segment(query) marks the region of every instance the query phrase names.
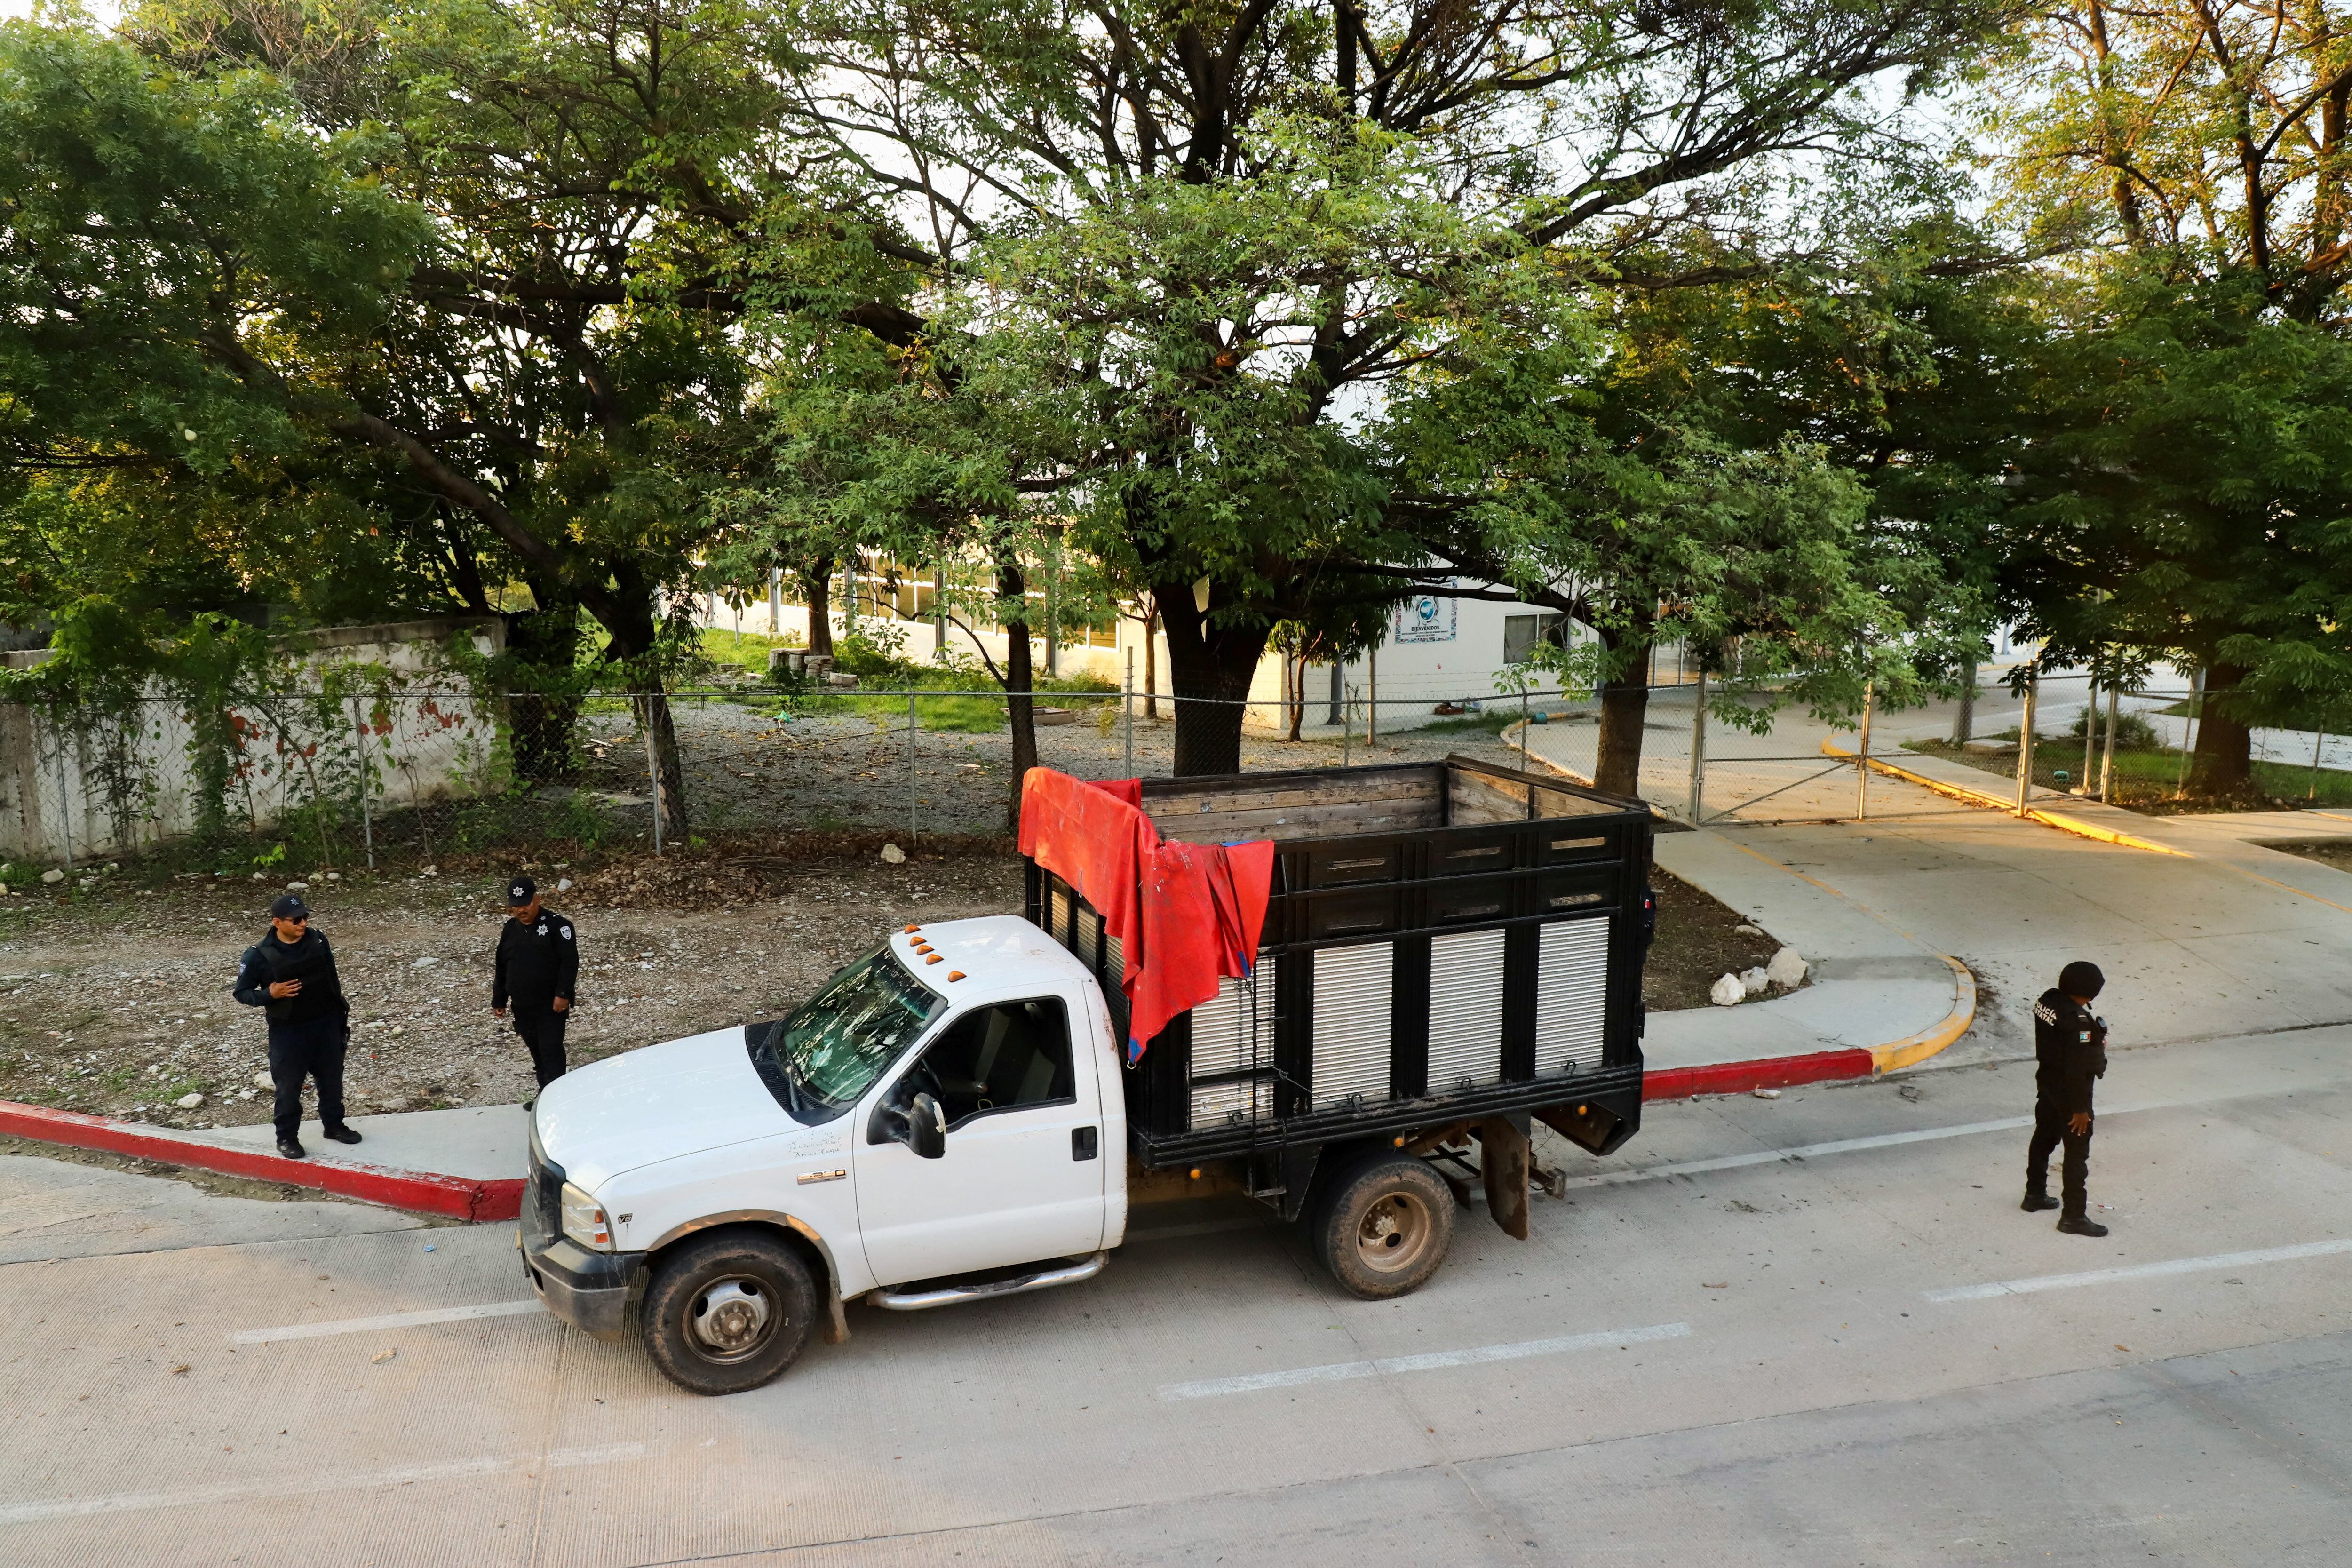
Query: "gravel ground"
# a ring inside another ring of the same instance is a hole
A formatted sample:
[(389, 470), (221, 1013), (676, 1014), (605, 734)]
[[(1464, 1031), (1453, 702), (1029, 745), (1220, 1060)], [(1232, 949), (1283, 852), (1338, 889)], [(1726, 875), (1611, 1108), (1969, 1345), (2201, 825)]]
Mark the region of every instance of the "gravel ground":
[[(574, 1064), (696, 1031), (782, 1014), (893, 924), (1019, 910), (1022, 868), (1001, 836), (1003, 736), (924, 733), (930, 822), (902, 866), (881, 860), (885, 832), (840, 829), (842, 817), (887, 819), (904, 742), (859, 717), (831, 715), (783, 724), (743, 707), (715, 703), (679, 716), (703, 828), (690, 851), (657, 859), (630, 846), (608, 846), (567, 862), (448, 855), (425, 869), (312, 868), (303, 877), (318, 925), (334, 942), (355, 1026), (345, 1082), (353, 1115), (523, 1100), (533, 1089), (527, 1051), (487, 1008), (503, 878), (519, 868), (536, 875), (549, 906), (574, 917), (582, 939), (582, 993), (567, 1039)], [(239, 952), (268, 930), (263, 911), (280, 883), (131, 866), (80, 881), (21, 889), (0, 901), (0, 1099), (185, 1126), (259, 1122), (268, 1116), (264, 1023), (227, 994)], [(1717, 974), (1768, 961), (1777, 943), (1739, 931), (1740, 915), (1661, 872), (1661, 926), (1644, 992), (1653, 1010), (1702, 1005)], [(1078, 723), (1041, 731), (1047, 762), (1085, 776), (1112, 776), (1123, 762), (1123, 737)], [(1516, 762), (1487, 731), (1409, 732), (1380, 746), (1378, 761), (1429, 760), (1452, 752)], [(1339, 744), (1248, 739), (1244, 765), (1255, 771), (1339, 761)], [(641, 749), (613, 743), (593, 787), (644, 789), (622, 764)], [(1169, 724), (1138, 724), (1138, 763), (1165, 770)]]

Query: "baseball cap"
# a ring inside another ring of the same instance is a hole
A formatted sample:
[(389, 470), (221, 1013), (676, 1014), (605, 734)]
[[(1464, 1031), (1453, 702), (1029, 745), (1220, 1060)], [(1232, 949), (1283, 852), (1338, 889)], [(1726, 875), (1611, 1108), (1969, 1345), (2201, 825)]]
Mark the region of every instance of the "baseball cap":
[(270, 914), (273, 919), (307, 920), (309, 911), (302, 899), (293, 894), (286, 894), (276, 900), (270, 908)]
[(528, 875), (519, 875), (510, 879), (507, 890), (507, 904), (509, 908), (529, 905), (537, 891), (535, 882)]

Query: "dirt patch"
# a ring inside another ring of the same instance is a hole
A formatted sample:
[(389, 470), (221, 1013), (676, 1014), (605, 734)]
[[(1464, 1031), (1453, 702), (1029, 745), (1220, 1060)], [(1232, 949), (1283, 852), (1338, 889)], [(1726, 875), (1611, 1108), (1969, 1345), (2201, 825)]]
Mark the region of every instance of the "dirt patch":
[[(894, 925), (1020, 910), (1023, 868), (1008, 840), (983, 835), (918, 842), (901, 865), (881, 859), (885, 833), (721, 837), (680, 856), (608, 853), (572, 862), (452, 856), (426, 871), (314, 873), (306, 896), (333, 944), (354, 1013), (345, 1085), (352, 1115), (523, 1101), (533, 1090), (526, 1049), (488, 1009), (504, 878), (517, 868), (532, 872), (549, 906), (574, 919), (582, 946), (581, 993), (567, 1042), (574, 1065), (707, 1029), (782, 1015)], [(258, 1123), (269, 1115), (264, 1021), (227, 994), (240, 952), (267, 931), (262, 910), (282, 884), (189, 875), (142, 882), (133, 868), (66, 898), (12, 898), (0, 904), (0, 1099), (183, 1127)], [(1660, 921), (1643, 991), (1652, 1010), (1702, 1006), (1717, 976), (1769, 962), (1779, 942), (1738, 929), (1747, 918), (1659, 869)]]
[(1658, 931), (1643, 973), (1643, 1002), (1650, 1011), (1660, 1012), (1711, 1005), (1707, 992), (1718, 977), (1768, 963), (1782, 944), (1752, 924), (1750, 919), (1660, 868), (1653, 868), (1652, 882), (1658, 898)]
[(2352, 840), (2324, 840), (2308, 842), (2263, 842), (2263, 847), (2347, 871), (2352, 871)]

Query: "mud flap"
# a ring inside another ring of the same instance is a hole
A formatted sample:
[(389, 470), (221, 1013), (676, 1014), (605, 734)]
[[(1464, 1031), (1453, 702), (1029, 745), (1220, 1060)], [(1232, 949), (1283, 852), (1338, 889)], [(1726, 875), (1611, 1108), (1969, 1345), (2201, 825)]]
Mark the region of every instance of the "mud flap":
[(1515, 1119), (1498, 1117), (1483, 1120), (1476, 1127), (1481, 1147), (1479, 1162), (1490, 1215), (1505, 1233), (1517, 1239), (1526, 1239), (1529, 1233), (1531, 1144), (1528, 1131)]
[(846, 1321), (845, 1304), (837, 1291), (828, 1291), (828, 1318), (822, 1333), (823, 1342), (829, 1345), (838, 1345), (848, 1341), (851, 1333)]

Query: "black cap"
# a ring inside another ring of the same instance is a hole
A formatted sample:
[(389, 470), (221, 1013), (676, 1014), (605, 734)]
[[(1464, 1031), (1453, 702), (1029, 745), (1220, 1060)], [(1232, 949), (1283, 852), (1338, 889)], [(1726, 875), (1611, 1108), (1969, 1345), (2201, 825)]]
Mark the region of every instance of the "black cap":
[(309, 911), (302, 899), (289, 892), (278, 898), (272, 905), (269, 912), (273, 919), (307, 920)]
[(2064, 966), (2059, 978), (2059, 989), (2065, 994), (2087, 1000), (2097, 997), (2104, 986), (2104, 975), (2096, 965), (2087, 961), (2074, 961)]
[(507, 890), (507, 905), (510, 908), (526, 906), (531, 901), (537, 891), (535, 883), (531, 878), (526, 875), (518, 875), (510, 879)]

